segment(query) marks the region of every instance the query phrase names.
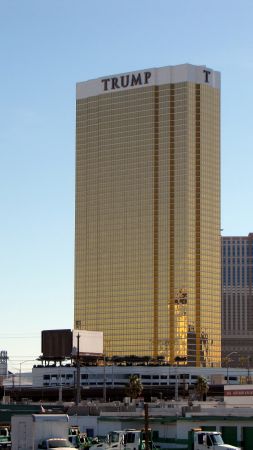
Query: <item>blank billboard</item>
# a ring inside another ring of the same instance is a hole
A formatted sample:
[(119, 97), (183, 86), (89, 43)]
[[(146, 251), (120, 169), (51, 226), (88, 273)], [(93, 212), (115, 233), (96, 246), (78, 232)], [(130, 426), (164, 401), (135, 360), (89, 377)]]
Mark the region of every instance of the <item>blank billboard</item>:
[(77, 354), (77, 349), (78, 341), (77, 337), (79, 334), (79, 354), (82, 355), (86, 355), (84, 354), (91, 355), (99, 355), (103, 354), (103, 332), (94, 331), (80, 330), (73, 330), (73, 347), (72, 354), (75, 355)]
[(42, 330), (42, 337), (41, 341), (43, 357), (48, 359), (67, 358), (71, 357), (72, 347), (72, 331), (69, 329), (63, 329), (59, 330)]

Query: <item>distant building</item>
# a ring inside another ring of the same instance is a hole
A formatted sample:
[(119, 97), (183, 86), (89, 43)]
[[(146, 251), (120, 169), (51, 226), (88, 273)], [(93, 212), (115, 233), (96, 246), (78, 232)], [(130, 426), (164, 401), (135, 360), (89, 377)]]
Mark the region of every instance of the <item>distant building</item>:
[(3, 378), (7, 376), (8, 370), (8, 366), (7, 362), (8, 360), (7, 351), (0, 350), (0, 385), (2, 384)]
[(193, 366), (219, 366), (221, 351), (220, 226), (220, 73), (206, 67), (183, 64), (103, 77), (77, 84), (76, 121), (76, 223), (75, 256), (75, 329), (97, 330), (104, 332), (104, 350), (107, 355), (125, 355), (150, 356), (155, 359), (162, 358), (166, 361)]
[[(238, 365), (245, 367), (252, 366), (253, 362), (253, 265), (253, 232), (246, 236), (226, 236), (222, 237), (222, 360), (224, 366), (228, 363), (233, 366)], [(226, 355), (233, 352), (230, 357), (230, 361), (226, 361)]]

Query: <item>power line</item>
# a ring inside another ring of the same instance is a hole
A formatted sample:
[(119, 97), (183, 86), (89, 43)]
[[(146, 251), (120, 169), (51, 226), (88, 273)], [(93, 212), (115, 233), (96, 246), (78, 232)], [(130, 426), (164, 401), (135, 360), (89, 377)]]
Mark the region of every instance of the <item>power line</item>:
[(34, 358), (34, 359), (38, 358), (38, 355), (15, 355), (13, 356), (8, 356), (8, 360), (11, 362), (16, 362), (21, 360), (25, 358)]
[(4, 335), (0, 334), (0, 338), (3, 339), (39, 339), (42, 337), (39, 335)]

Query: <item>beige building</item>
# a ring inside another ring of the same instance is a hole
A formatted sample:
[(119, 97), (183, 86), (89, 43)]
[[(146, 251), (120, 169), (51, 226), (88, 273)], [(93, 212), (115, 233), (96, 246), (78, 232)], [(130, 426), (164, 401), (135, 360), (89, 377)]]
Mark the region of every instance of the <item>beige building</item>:
[(76, 149), (76, 231), (75, 254), (75, 329), (104, 331), (104, 352), (109, 355), (127, 355), (148, 356), (195, 366), (219, 366), (221, 346), (220, 211), (220, 74), (206, 67), (185, 64), (105, 77), (77, 84)]
[(222, 237), (222, 333), (222, 361), (223, 365), (247, 367), (248, 368), (252, 367), (253, 359), (253, 233), (249, 233), (248, 236), (226, 236)]

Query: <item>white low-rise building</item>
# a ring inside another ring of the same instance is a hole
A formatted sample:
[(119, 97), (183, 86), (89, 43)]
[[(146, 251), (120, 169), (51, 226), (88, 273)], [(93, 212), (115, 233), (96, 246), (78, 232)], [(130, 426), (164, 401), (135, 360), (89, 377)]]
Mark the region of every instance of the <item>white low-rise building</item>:
[[(136, 374), (140, 379), (144, 387), (159, 386), (164, 387), (174, 385), (179, 385), (187, 387), (195, 384), (199, 376), (205, 376), (209, 384), (238, 384), (244, 383), (248, 375), (248, 369), (238, 368), (221, 368), (206, 368), (182, 366), (171, 366), (167, 365), (151, 366), (130, 365), (124, 366), (117, 365), (95, 366), (81, 366), (80, 373), (80, 383), (82, 387), (98, 387), (107, 386), (113, 388), (126, 386), (131, 375)], [(37, 387), (76, 386), (77, 368), (67, 364), (68, 365), (60, 365), (34, 366), (32, 373), (34, 387)]]

